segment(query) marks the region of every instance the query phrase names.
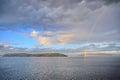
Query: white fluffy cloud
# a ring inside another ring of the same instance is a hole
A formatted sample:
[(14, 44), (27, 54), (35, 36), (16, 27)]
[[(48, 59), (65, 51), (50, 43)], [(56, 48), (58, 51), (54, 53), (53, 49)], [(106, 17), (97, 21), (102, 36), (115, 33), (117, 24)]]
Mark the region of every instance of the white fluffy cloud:
[(37, 46), (41, 46), (54, 45), (63, 45), (71, 43), (75, 37), (75, 35), (71, 34), (64, 33), (63, 35), (63, 33), (49, 32), (45, 32), (41, 35), (40, 33), (39, 35), (39, 32), (34, 30), (34, 32), (33, 30), (30, 34), (30, 36), (38, 40), (39, 42), (39, 43), (35, 45)]
[(39, 33), (38, 32), (34, 30), (34, 31), (31, 32), (30, 36), (33, 37), (37, 38), (39, 35)]

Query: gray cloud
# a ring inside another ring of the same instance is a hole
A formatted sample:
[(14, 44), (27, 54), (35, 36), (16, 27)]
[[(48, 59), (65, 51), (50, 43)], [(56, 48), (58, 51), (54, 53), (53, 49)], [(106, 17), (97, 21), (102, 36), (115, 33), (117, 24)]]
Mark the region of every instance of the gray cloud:
[(120, 0), (105, 0), (106, 2), (106, 4), (116, 3), (120, 2)]
[(120, 2), (120, 0), (84, 0), (88, 2), (99, 1), (103, 1), (107, 4), (117, 3)]
[[(71, 14), (70, 16), (69, 12), (70, 10), (78, 8), (78, 10), (81, 10), (85, 6), (87, 7), (91, 9), (95, 8), (93, 7), (98, 8), (102, 6), (101, 2), (92, 4), (89, 2), (88, 4), (86, 1), (85, 5), (84, 4), (84, 0), (58, 0), (60, 1), (56, 0), (33, 0), (35, 1), (31, 0), (32, 1), (28, 0), (1, 0), (1, 4), (0, 9), (1, 7), (0, 11), (1, 13), (0, 17), (1, 17), (0, 21), (0, 25), (2, 26), (6, 25), (7, 26), (14, 26), (15, 29), (18, 26), (27, 26), (31, 25), (34, 26), (42, 27), (46, 28), (47, 25), (47, 27), (49, 26), (53, 26), (57, 24), (58, 24), (62, 26), (64, 25), (60, 24), (59, 24), (59, 20), (61, 20), (67, 17), (72, 16)], [(79, 4), (82, 6), (78, 6)], [(84, 6), (83, 6), (81, 5), (84, 5)], [(66, 13), (67, 11), (68, 13)], [(37, 27), (33, 27), (35, 28)]]
[[(0, 15), (1, 15), (6, 12), (6, 4), (8, 7), (9, 3), (8, 5), (9, 0), (0, 0)], [(8, 2), (7, 3), (7, 1), (8, 1)]]
[[(120, 36), (119, 38), (120, 33), (120, 29), (119, 27), (120, 25), (119, 20), (120, 14), (119, 16), (120, 12), (119, 6), (120, 8), (119, 0), (0, 0), (0, 30), (12, 30), (30, 28), (37, 30), (41, 29), (45, 29), (47, 33), (47, 31), (49, 31), (53, 33), (52, 37), (57, 35), (60, 34), (64, 33), (65, 34), (70, 34), (75, 35), (74, 39), (69, 41), (71, 44), (75, 44), (77, 43), (81, 44), (82, 43), (86, 43), (88, 38), (90, 37), (90, 39), (88, 42), (112, 42), (119, 42), (120, 40)], [(91, 35), (91, 30), (94, 26), (95, 28), (94, 30)], [(114, 5), (113, 4), (113, 3), (119, 3)], [(46, 35), (44, 36), (48, 36), (50, 35)], [(109, 3), (109, 7), (108, 5)]]
[(104, 47), (100, 47), (102, 46), (99, 44), (91, 44), (83, 47), (77, 48), (64, 49), (60, 49), (46, 48), (35, 48), (31, 49), (25, 48), (18, 48), (16, 47), (12, 48), (12, 46), (8, 48), (7, 48), (3, 46), (1, 48), (1, 44), (0, 47), (0, 54), (13, 53), (30, 53), (34, 54), (39, 53), (37, 54), (46, 53), (50, 53), (51, 52), (52, 53), (57, 52), (58, 53), (62, 53), (67, 55), (74, 56), (82, 54), (84, 51), (86, 47), (87, 49), (87, 53), (92, 53), (90, 52), (97, 53), (103, 53), (107, 52), (109, 55), (109, 52), (115, 52), (113, 53), (112, 54), (116, 53), (114, 54), (116, 54), (120, 53), (120, 45), (115, 45), (113, 46), (112, 44), (112, 46), (108, 44), (104, 45)]

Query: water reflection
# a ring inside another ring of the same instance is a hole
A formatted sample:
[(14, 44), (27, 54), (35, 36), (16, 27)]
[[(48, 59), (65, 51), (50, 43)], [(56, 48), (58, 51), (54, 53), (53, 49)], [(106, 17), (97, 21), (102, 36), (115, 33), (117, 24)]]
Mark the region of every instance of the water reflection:
[(81, 57), (77, 57), (57, 58), (0, 58), (0, 79), (3, 80), (26, 80), (46, 80), (81, 80), (117, 80), (117, 79), (119, 80), (120, 68), (119, 70), (120, 65), (119, 60), (117, 56), (96, 56), (92, 57), (87, 57), (85, 58)]

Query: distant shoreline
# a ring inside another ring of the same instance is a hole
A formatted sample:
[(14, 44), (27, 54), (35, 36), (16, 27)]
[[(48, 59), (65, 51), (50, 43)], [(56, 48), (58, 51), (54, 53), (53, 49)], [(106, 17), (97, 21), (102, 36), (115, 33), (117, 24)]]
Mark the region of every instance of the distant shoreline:
[(1, 56), (4, 57), (67, 57), (69, 56), (59, 53), (50, 53), (38, 54), (34, 54), (22, 53), (12, 53), (10, 54), (5, 54)]

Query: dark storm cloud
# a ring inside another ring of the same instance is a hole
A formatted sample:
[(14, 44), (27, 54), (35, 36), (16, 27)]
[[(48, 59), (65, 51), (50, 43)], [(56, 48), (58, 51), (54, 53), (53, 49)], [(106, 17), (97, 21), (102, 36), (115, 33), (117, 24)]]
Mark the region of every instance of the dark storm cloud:
[(59, 0), (61, 1), (55, 0), (46, 0), (50, 3), (50, 7), (56, 7), (61, 6), (65, 8), (66, 9), (71, 8), (75, 6), (76, 6), (76, 4), (81, 2), (83, 0)]
[(5, 13), (8, 6), (9, 6), (9, 2), (11, 1), (8, 0), (0, 0), (0, 15), (4, 14)]
[(102, 1), (106, 3), (107, 4), (117, 3), (120, 2), (120, 0), (86, 0), (84, 1), (91, 2), (98, 1)]
[[(56, 2), (57, 4), (56, 0), (55, 1), (51, 0), (52, 1), (47, 0), (49, 1), (36, 0), (32, 1), (28, 0), (20, 0), (22, 1), (16, 0), (11, 0), (7, 1), (3, 0), (5, 1), (2, 0), (0, 3), (1, 3), (1, 7), (0, 12), (1, 12), (0, 17), (1, 18), (0, 21), (0, 30), (8, 30), (6, 29), (11, 30), (9, 29), (13, 30), (19, 28), (26, 28), (30, 27), (28, 28), (41, 29), (39, 28), (47, 29), (51, 29), (50, 27), (52, 26), (53, 29), (57, 28), (61, 29), (57, 26), (60, 25), (58, 26), (63, 26), (62, 24), (58, 24), (56, 19), (63, 17), (65, 16), (61, 14), (63, 13), (62, 12), (60, 8), (58, 7), (60, 6), (64, 6), (65, 8), (66, 4), (62, 5), (62, 3), (58, 4), (60, 5), (55, 6), (52, 2)], [(63, 1), (58, 1), (58, 3), (61, 2)]]
[(120, 2), (120, 0), (105, 0), (107, 5), (108, 4), (116, 3)]
[[(70, 35), (75, 35), (75, 36), (74, 40), (68, 40), (72, 43), (82, 43), (86, 41), (89, 36), (88, 35), (90, 31), (93, 26), (97, 26), (93, 33), (95, 38), (92, 40), (90, 40), (94, 42), (97, 41), (113, 41), (117, 40), (118, 41), (120, 40), (119, 37), (120, 32), (117, 30), (120, 30), (119, 27), (120, 26), (119, 21), (120, 17), (119, 13), (120, 13), (119, 5), (117, 4), (116, 4), (117, 6), (111, 4), (114, 3), (118, 3), (120, 1), (118, 0), (0, 0), (0, 31), (7, 30), (5, 31), (10, 30), (16, 31), (18, 29), (24, 29), (31, 28), (35, 30), (44, 29), (47, 31), (50, 31), (54, 33), (54, 31), (62, 32), (64, 33), (64, 32)], [(105, 4), (109, 4), (111, 6), (109, 6)], [(56, 34), (52, 36), (58, 36)]]
[[(2, 31), (5, 28), (2, 26), (14, 26), (12, 27), (8, 27), (9, 29), (21, 27), (22, 28), (26, 28), (24, 27), (28, 26), (32, 28), (41, 28), (48, 29), (53, 28), (49, 26), (54, 26), (59, 25), (63, 26), (65, 24), (60, 24), (60, 21), (71, 16), (75, 17), (73, 16), (76, 14), (69, 11), (76, 9), (77, 12), (75, 12), (81, 14), (82, 11), (83, 13), (83, 10), (87, 10), (81, 7), (86, 7), (90, 9), (95, 10), (103, 6), (103, 5), (100, 0), (0, 0), (0, 26)], [(106, 0), (104, 1), (108, 4), (120, 1), (118, 0)], [(80, 5), (80, 6), (77, 5), (81, 4)], [(82, 5), (86, 4), (85, 5), (85, 6)], [(93, 2), (95, 3), (90, 3)], [(84, 15), (80, 15), (82, 16)]]
[[(77, 5), (76, 4), (82, 1), (83, 0), (59, 0), (61, 1), (55, 0), (19, 0), (21, 1), (17, 0), (0, 0), (0, 30), (12, 29), (21, 27), (22, 28), (27, 28), (28, 26), (32, 28), (38, 29), (39, 28), (48, 29), (52, 29), (49, 27), (53, 26), (55, 26), (51, 28), (55, 29), (53, 28), (59, 28), (55, 25), (64, 26), (61, 24), (57, 23), (57, 19), (58, 20), (66, 16), (64, 14), (65, 9), (68, 9), (73, 7)], [(7, 27), (4, 27), (5, 26)]]
[(4, 7), (6, 3), (6, 1), (4, 0), (0, 0), (0, 13), (4, 12)]

